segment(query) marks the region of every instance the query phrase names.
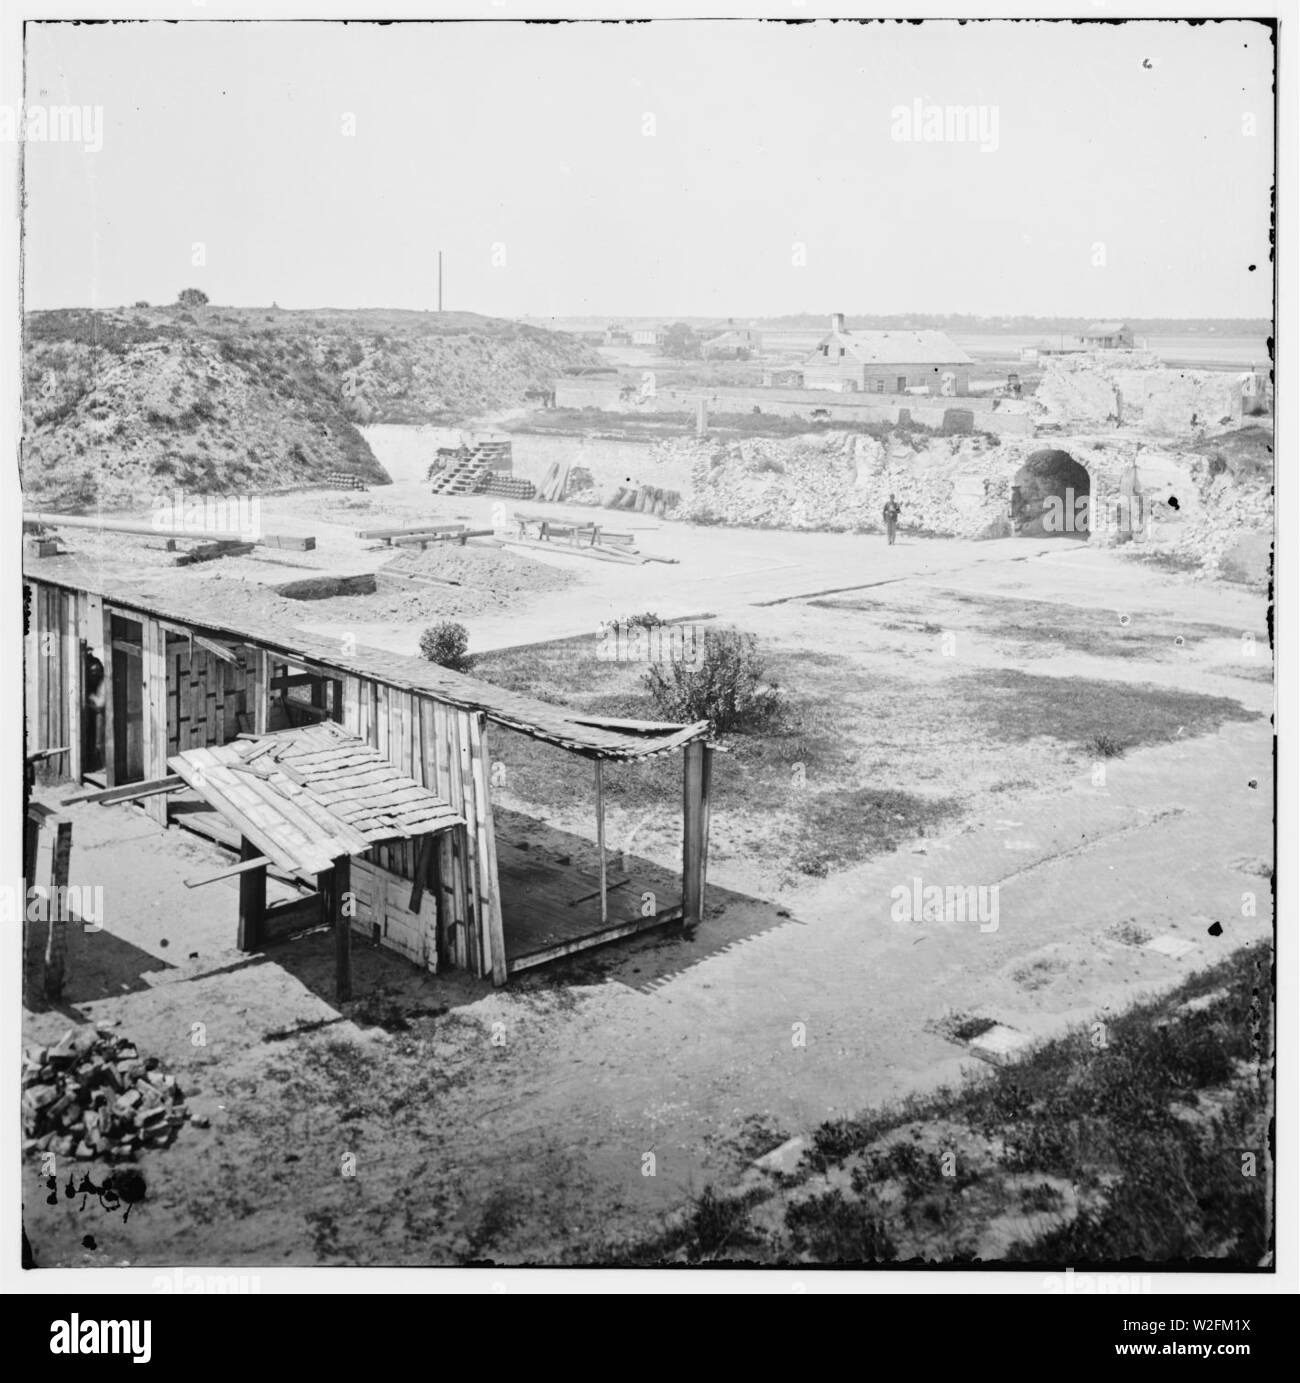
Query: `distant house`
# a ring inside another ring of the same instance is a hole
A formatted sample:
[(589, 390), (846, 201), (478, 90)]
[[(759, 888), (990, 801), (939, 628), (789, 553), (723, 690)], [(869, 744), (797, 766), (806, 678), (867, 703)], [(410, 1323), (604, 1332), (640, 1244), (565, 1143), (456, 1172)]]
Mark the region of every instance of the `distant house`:
[(1132, 329), (1119, 322), (1096, 322), (1076, 335), (1061, 335), (1054, 341), (1043, 341), (1038, 348), (1038, 353), (1044, 355), (1067, 355), (1096, 350), (1130, 350), (1134, 348), (1134, 335)]
[(1087, 349), (1134, 349), (1134, 332), (1124, 324), (1119, 322), (1094, 322), (1080, 334), (1080, 339)]
[(667, 334), (663, 327), (642, 327), (631, 330), (631, 345), (647, 347), (661, 347), (665, 342)]
[(729, 322), (726, 326), (706, 329), (702, 350), (704, 358), (727, 359), (749, 359), (761, 355), (762, 341), (760, 331), (751, 327), (737, 327)]
[(632, 334), (621, 324), (612, 324), (605, 330), (604, 341), (606, 345), (628, 345), (632, 343)]
[(831, 330), (817, 345), (802, 367), (805, 389), (884, 394), (927, 393), (946, 396), (968, 395), (972, 359), (943, 333), (933, 330), (847, 331), (843, 314), (835, 313), (831, 319)]

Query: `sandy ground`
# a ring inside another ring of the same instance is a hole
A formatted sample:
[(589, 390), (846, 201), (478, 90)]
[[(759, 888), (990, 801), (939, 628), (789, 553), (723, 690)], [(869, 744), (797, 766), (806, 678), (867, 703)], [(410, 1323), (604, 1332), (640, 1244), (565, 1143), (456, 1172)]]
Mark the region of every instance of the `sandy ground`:
[[(774, 894), (725, 858), (711, 867), (708, 917), (693, 936), (649, 936), (532, 973), (502, 992), (457, 975), (424, 978), (390, 954), (359, 947), (354, 1005), (333, 1005), (330, 939), (318, 935), (247, 958), (234, 951), (235, 885), (186, 890), (181, 880), (226, 857), (176, 829), (164, 835), (134, 807), (75, 807), (72, 881), (104, 886), (106, 929), (74, 936), (67, 1003), (51, 1012), (29, 993), (28, 1033), (44, 1041), (75, 1023), (118, 1019), (143, 1052), (160, 1056), (212, 1128), (185, 1127), (172, 1148), (142, 1158), (150, 1195), (126, 1223), (66, 1202), (47, 1208), (29, 1165), (26, 1226), (41, 1264), (590, 1262), (622, 1240), (646, 1232), (706, 1185), (734, 1179), (752, 1156), (831, 1117), (953, 1079), (976, 1063), (925, 1026), (949, 1012), (976, 1012), (1036, 1035), (1120, 1006), (1271, 930), (1272, 770), (1270, 723), (1265, 718), (1113, 760), (1099, 788), (1084, 768), (1000, 798), (932, 837), (823, 880), (807, 879)], [(957, 645), (971, 665), (1130, 679), (1231, 696), (1267, 714), (1272, 684), (1242, 676), (1241, 645), (1221, 630), (1262, 633), (1262, 604), (1245, 591), (1144, 572), (1107, 553), (1055, 542), (970, 543), (865, 537), (687, 528), (629, 515), (644, 549), (678, 562), (626, 568), (548, 557), (577, 576), (568, 590), (469, 620), (472, 649), (594, 632), (598, 619), (650, 608), (666, 616), (713, 612), (786, 647), (851, 648), (861, 664), (932, 677), (936, 635), (907, 625), (929, 608), (954, 619), (951, 592), (1014, 595), (1219, 630), (1166, 656), (1121, 660), (1066, 653), (1048, 659), (973, 631)], [(316, 532), (318, 552), (284, 555), (309, 570), (358, 571), (383, 558), (349, 533), (365, 524), (302, 496), (267, 501), (266, 528)], [(915, 877), (938, 884), (975, 880), (999, 885), (998, 928), (895, 921), (890, 902)], [(863, 637), (853, 613), (794, 600), (845, 586), (895, 602), (900, 628)], [(436, 501), (400, 484), (371, 496), (385, 514), (490, 516), (489, 500)], [(1113, 928), (1126, 920), (1194, 944), (1180, 960), (1116, 944)], [(409, 652), (419, 631), (383, 625), (368, 642)]]

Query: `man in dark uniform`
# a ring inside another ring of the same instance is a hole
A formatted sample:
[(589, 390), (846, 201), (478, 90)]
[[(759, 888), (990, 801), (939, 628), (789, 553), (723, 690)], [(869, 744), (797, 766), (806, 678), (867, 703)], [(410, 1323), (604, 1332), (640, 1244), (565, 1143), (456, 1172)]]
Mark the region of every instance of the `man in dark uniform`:
[(894, 545), (898, 520), (901, 513), (901, 507), (896, 500), (894, 495), (891, 491), (887, 504), (883, 507), (882, 514), (884, 519), (889, 545)]

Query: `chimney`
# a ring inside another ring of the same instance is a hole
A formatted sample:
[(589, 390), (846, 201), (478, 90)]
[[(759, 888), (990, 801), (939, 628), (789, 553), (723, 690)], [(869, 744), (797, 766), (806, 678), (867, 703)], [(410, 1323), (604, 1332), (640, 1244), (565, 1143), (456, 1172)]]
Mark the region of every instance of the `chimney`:
[(842, 313), (833, 313), (831, 316), (831, 328), (833, 332), (841, 334), (845, 333), (845, 315)]

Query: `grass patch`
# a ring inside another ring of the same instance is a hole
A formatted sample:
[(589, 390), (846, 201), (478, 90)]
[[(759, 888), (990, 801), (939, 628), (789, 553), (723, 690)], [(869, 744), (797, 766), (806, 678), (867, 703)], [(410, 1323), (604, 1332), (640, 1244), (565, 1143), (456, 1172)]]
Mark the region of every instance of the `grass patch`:
[[(1077, 772), (1080, 758), (1097, 758), (1106, 744), (1122, 750), (1196, 736), (1224, 723), (1258, 718), (1233, 699), (1099, 679), (1053, 678), (994, 668), (923, 681), (872, 669), (847, 656), (800, 648), (764, 648), (764, 675), (784, 690), (787, 706), (778, 724), (722, 738), (729, 752), (716, 760), (712, 796), (716, 845), (733, 831), (730, 856), (781, 882), (802, 876), (823, 877), (954, 825), (979, 792), (1040, 788)], [(631, 719), (662, 719), (643, 683), (646, 663), (599, 660), (599, 636), (479, 654), (474, 672), (484, 680), (592, 714)], [(505, 771), (503, 804), (526, 813), (562, 811), (594, 800), (590, 764), (557, 748), (493, 727), (492, 752)], [(604, 783), (609, 805), (656, 826), (674, 829), (680, 806), (680, 761), (673, 755), (636, 763), (608, 765)], [(1071, 746), (1068, 753), (1043, 754), (1044, 737)]]
[(899, 847), (958, 815), (962, 806), (957, 798), (927, 797), (895, 789), (869, 788), (842, 788), (812, 794), (801, 815), (792, 853), (792, 866), (798, 873), (820, 877)]
[(1127, 749), (1187, 738), (1213, 730), (1225, 723), (1254, 721), (1260, 716), (1233, 699), (1144, 684), (1127, 684), (1097, 679), (1040, 677), (1007, 668), (977, 671), (958, 680), (956, 693), (967, 714), (995, 739), (1019, 741), (1041, 737), (1082, 746), (1091, 753), (1094, 743), (1106, 739)]
[[(784, 1212), (781, 1233), (760, 1249), (768, 1263), (800, 1258), (819, 1262), (968, 1261), (974, 1254), (1042, 1265), (1191, 1261), (1258, 1267), (1270, 1254), (1268, 1151), (1272, 1110), (1272, 954), (1266, 948), (1244, 947), (1161, 998), (1140, 1003), (1107, 1023), (1102, 1044), (1091, 1024), (1033, 1048), (1020, 1062), (990, 1070), (965, 1084), (822, 1125), (814, 1131), (798, 1184), (778, 1187), (773, 1213)], [(954, 1033), (970, 1018), (956, 1013)]]
[(736, 1197), (720, 1197), (710, 1185), (693, 1201), (690, 1212), (681, 1224), (647, 1240), (621, 1249), (603, 1261), (602, 1266), (639, 1267), (678, 1263), (725, 1265), (730, 1262), (753, 1262), (761, 1257), (765, 1247), (765, 1238), (751, 1223), (751, 1211), (767, 1194), (761, 1189)]

